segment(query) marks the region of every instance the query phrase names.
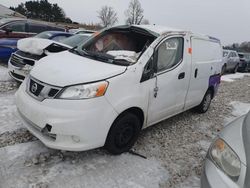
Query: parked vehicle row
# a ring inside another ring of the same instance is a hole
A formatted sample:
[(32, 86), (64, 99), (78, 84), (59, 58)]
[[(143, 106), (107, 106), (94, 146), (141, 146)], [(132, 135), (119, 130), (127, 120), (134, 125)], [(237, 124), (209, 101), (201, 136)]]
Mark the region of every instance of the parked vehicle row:
[[(13, 52), (17, 51), (17, 42), (21, 39), (17, 39), (11, 38), (13, 39), (0, 39), (0, 58), (4, 63), (8, 61), (12, 53), (15, 53)], [(66, 32), (58, 31), (46, 31), (32, 37), (36, 38), (40, 38), (47, 39), (55, 41), (60, 41), (68, 37), (72, 36), (72, 34)]]
[(61, 27), (54, 25), (48, 25), (48, 23), (41, 22), (32, 20), (16, 18), (5, 18), (0, 20), (0, 38), (25, 38), (33, 36), (38, 33), (40, 33), (44, 31), (51, 31), (49, 30), (56, 31), (65, 31), (65, 29)]
[[(21, 83), (29, 73), (33, 66), (42, 58), (49, 55), (63, 51), (68, 50), (87, 40), (92, 34), (80, 34), (74, 35), (67, 33), (60, 33), (56, 32), (46, 31), (34, 37), (19, 40), (17, 46), (18, 50), (14, 53), (11, 56), (8, 63), (9, 73), (12, 78)], [(58, 36), (62, 39), (58, 42), (52, 39), (58, 39)], [(68, 34), (66, 35), (57, 35), (59, 34)]]
[(65, 32), (65, 29), (57, 25), (50, 24), (46, 22), (37, 21), (25, 19), (15, 18), (9, 18), (7, 19), (0, 19), (0, 61), (6, 63), (7, 63), (12, 53), (14, 53), (17, 49), (17, 42), (18, 40), (23, 38), (32, 37), (35, 35), (36, 38), (43, 38), (53, 40), (58, 42), (64, 39), (73, 35), (74, 34), (84, 34), (89, 35), (94, 33), (94, 31), (90, 30), (86, 30), (80, 29), (74, 30), (71, 32)]

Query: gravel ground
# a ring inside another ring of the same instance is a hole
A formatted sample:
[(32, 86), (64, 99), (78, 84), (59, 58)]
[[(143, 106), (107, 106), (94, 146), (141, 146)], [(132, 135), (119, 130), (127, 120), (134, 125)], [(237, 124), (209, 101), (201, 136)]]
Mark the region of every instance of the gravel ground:
[[(134, 149), (139, 153), (148, 157), (153, 156), (159, 159), (168, 170), (171, 177), (162, 187), (186, 187), (181, 184), (190, 177), (196, 177), (200, 178), (203, 162), (205, 158), (206, 152), (211, 142), (216, 136), (220, 130), (224, 127), (225, 117), (231, 117), (232, 107), (229, 103), (232, 101), (238, 101), (246, 103), (250, 103), (250, 76), (245, 76), (244, 78), (233, 82), (222, 82), (217, 95), (214, 99), (208, 112), (204, 114), (198, 114), (190, 110), (160, 123), (143, 131)], [(199, 183), (196, 182), (193, 186), (199, 187)]]
[[(225, 118), (232, 116), (232, 107), (229, 102), (236, 101), (250, 103), (250, 76), (246, 76), (243, 78), (233, 82), (222, 82), (219, 92), (213, 101), (208, 112), (204, 114), (198, 114), (190, 110), (160, 123), (154, 126), (142, 131), (138, 141), (133, 148), (134, 151), (148, 158), (153, 158), (159, 161), (164, 168), (166, 168), (169, 173), (170, 178), (160, 183), (159, 187), (199, 187), (199, 178), (201, 174), (203, 162), (208, 148), (211, 142), (222, 128), (224, 127)], [(55, 158), (59, 158), (61, 161), (68, 157), (74, 163), (79, 160), (82, 154), (71, 152), (71, 155), (67, 152), (53, 151), (49, 150), (49, 153), (39, 154), (33, 158), (26, 161), (25, 164), (30, 166), (40, 164), (44, 165)], [(7, 146), (29, 142), (36, 140), (26, 129), (21, 127), (17, 131), (0, 133), (0, 148)], [(3, 93), (16, 89), (18, 85), (11, 81), (0, 82), (0, 92)], [(100, 153), (100, 149), (95, 152)], [(106, 155), (105, 151), (101, 151), (105, 155)]]

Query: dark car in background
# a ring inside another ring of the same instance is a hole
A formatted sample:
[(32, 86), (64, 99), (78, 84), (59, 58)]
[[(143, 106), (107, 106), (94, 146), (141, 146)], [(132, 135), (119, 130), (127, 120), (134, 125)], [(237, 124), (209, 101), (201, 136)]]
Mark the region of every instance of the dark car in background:
[(243, 72), (250, 71), (250, 54), (248, 53), (243, 53), (239, 52), (238, 54), (240, 58), (240, 62), (238, 70), (241, 72)]
[(3, 18), (5, 19), (0, 19), (0, 38), (26, 38), (34, 35), (38, 33), (40, 33), (44, 31), (64, 31), (66, 30), (62, 27), (50, 24), (46, 22), (30, 20), (29, 19), (11, 18)]
[(0, 19), (0, 62), (2, 62), (6, 63), (8, 60), (11, 54), (17, 50), (16, 44), (19, 39), (33, 36), (44, 31), (50, 31), (48, 30), (57, 31), (64, 31), (66, 30), (62, 27), (61, 27), (44, 22), (35, 21), (27, 19), (17, 18), (2, 18), (4, 19)]
[[(4, 63), (7, 63), (12, 53), (16, 51), (17, 49), (17, 41), (20, 39), (12, 38), (8, 38), (10, 39), (5, 38), (1, 38), (3, 39), (0, 39), (0, 61)], [(66, 32), (60, 31), (45, 31), (39, 34), (34, 36), (34, 37), (38, 38), (42, 38), (56, 41), (60, 41), (69, 37), (73, 35), (71, 34)]]

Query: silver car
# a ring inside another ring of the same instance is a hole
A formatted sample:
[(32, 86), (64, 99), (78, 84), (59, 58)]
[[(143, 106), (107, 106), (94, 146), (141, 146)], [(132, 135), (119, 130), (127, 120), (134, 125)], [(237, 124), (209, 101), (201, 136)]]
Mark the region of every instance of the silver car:
[(250, 111), (248, 114), (237, 119), (230, 123), (219, 135), (210, 146), (205, 162), (205, 164), (201, 180), (201, 187), (204, 188), (250, 188), (250, 168), (246, 167), (250, 165)]
[(225, 72), (229, 72), (236, 73), (239, 67), (240, 61), (240, 59), (237, 52), (232, 50), (223, 50), (223, 62), (222, 71), (221, 71), (223, 75)]

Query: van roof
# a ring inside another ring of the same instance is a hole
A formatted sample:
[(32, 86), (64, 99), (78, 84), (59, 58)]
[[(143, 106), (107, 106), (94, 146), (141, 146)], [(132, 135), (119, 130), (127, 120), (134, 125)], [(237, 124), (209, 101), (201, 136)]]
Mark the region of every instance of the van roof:
[(133, 27), (143, 29), (147, 31), (157, 37), (165, 34), (173, 32), (174, 33), (187, 34), (187, 33), (195, 35), (195, 36), (216, 41), (220, 43), (220, 40), (214, 37), (210, 37), (212, 36), (196, 33), (194, 34), (193, 32), (186, 30), (178, 29), (164, 26), (158, 25), (133, 25), (127, 26), (129, 25), (124, 25), (122, 26), (116, 26), (113, 28), (120, 28)]

